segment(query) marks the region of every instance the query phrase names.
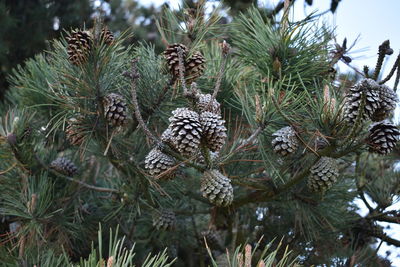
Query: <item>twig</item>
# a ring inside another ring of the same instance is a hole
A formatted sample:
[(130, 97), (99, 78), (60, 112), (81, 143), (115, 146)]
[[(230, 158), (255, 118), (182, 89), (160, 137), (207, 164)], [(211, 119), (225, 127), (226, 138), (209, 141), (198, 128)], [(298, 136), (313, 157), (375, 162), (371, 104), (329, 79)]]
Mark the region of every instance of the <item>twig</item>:
[(185, 68), (184, 63), (183, 52), (182, 48), (179, 47), (177, 48), (178, 52), (178, 61), (179, 79), (183, 89), (183, 95), (185, 96), (189, 96), (190, 94), (186, 86), (185, 79), (184, 74), (185, 76)]
[(110, 188), (99, 187), (91, 185), (90, 185), (79, 180), (77, 180), (73, 178), (66, 176), (62, 176), (58, 174), (58, 176), (60, 176), (65, 179), (70, 181), (81, 185), (86, 188), (96, 191), (101, 192), (106, 192), (115, 193), (119, 192), (118, 190)]
[(398, 69), (400, 66), (400, 53), (397, 57), (395, 62), (392, 68), (387, 76), (387, 77), (379, 82), (379, 84), (383, 84), (387, 82), (389, 80), (390, 80), (394, 73), (396, 69)]
[(132, 68), (130, 72), (125, 72), (124, 75), (125, 76), (131, 79), (131, 85), (132, 101), (133, 103), (135, 116), (147, 137), (153, 141), (155, 143), (159, 144), (160, 142), (150, 131), (145, 124), (141, 114), (140, 111), (137, 98), (136, 82), (137, 80), (140, 76), (137, 69), (137, 65), (138, 59), (134, 59), (133, 61), (132, 59)]
[(221, 46), (223, 58), (221, 62), (220, 69), (218, 74), (216, 83), (214, 89), (212, 97), (215, 99), (217, 95), (220, 88), (223, 75), (225, 71), (227, 61), (229, 52), (230, 52), (230, 47), (228, 43), (224, 40)]
[[(271, 19), (277, 14), (284, 8), (285, 1), (280, 2), (267, 16), (270, 20)], [(291, 4), (294, 4), (295, 0), (290, 0)]]
[(70, 181), (81, 185), (84, 187), (95, 191), (102, 192), (118, 193), (119, 191), (116, 189), (108, 188), (93, 186), (79, 180), (77, 180), (71, 177), (66, 176), (58, 172), (53, 170), (50, 168), (35, 154), (35, 158), (36, 160), (42, 168), (51, 173), (57, 176), (65, 179)]
[(240, 144), (240, 145), (235, 151), (247, 146), (248, 145), (252, 144), (254, 141), (258, 136), (265, 128), (268, 125), (265, 123), (261, 125), (250, 135), (252, 136), (249, 137)]
[(378, 57), (374, 73), (372, 77), (373, 80), (377, 80), (378, 77), (381, 70), (384, 59), (387, 54), (390, 54), (390, 50), (393, 54), (393, 50), (390, 48), (390, 44), (389, 40), (386, 40), (379, 46), (378, 51)]
[(384, 233), (374, 233), (376, 232), (369, 234), (372, 236), (378, 238), (387, 243), (395, 246), (400, 247), (400, 241), (396, 239), (394, 239), (388, 236)]
[(400, 64), (399, 62), (399, 66), (398, 66), (395, 80), (393, 89), (395, 93), (397, 91), (397, 87), (399, 83), (400, 77)]

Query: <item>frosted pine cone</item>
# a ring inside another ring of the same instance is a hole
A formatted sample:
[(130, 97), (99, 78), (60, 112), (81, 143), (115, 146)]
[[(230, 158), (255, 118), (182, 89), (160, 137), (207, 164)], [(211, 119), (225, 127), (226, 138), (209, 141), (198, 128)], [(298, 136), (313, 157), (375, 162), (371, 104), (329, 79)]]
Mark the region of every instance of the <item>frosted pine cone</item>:
[(61, 157), (51, 162), (50, 167), (58, 172), (67, 176), (72, 176), (77, 173), (78, 170), (74, 163), (70, 160), (64, 157)]
[(154, 225), (157, 229), (158, 230), (171, 230), (175, 227), (176, 223), (176, 217), (174, 212), (170, 210), (163, 209), (155, 212), (153, 216), (153, 227)]
[(170, 127), (168, 127), (162, 134), (160, 138), (163, 143), (166, 144), (167, 144), (174, 149), (175, 149), (173, 141), (173, 135), (172, 131)]
[(196, 154), (199, 146), (202, 132), (202, 128), (200, 122), (199, 114), (186, 108), (178, 108), (172, 112), (173, 116), (169, 118), (170, 124), (169, 128), (171, 129), (172, 139), (174, 146), (182, 155), (191, 156)]
[(211, 96), (213, 95), (209, 94), (197, 94), (196, 97), (196, 107), (199, 113), (207, 112), (211, 112), (217, 114), (221, 114), (220, 105), (216, 99)]
[(390, 117), (393, 113), (396, 107), (396, 104), (398, 100), (398, 98), (396, 94), (392, 89), (385, 85), (381, 85), (379, 88), (379, 95), (381, 100), (379, 106), (376, 110), (371, 116), (371, 120), (376, 122), (384, 120)]
[(271, 135), (275, 137), (271, 142), (273, 147), (274, 151), (282, 156), (286, 156), (286, 155), (294, 153), (298, 147), (299, 143), (295, 130), (290, 126), (285, 126)]
[(311, 191), (318, 192), (324, 192), (327, 190), (336, 182), (339, 175), (339, 171), (336, 159), (328, 157), (321, 157), (317, 163), (313, 166), (312, 166), (310, 170), (311, 174), (308, 180), (308, 186)]
[(384, 155), (390, 153), (396, 145), (397, 142), (399, 141), (400, 133), (399, 129), (393, 124), (386, 121), (373, 124), (369, 130), (369, 135), (367, 139), (368, 144), (370, 153), (372, 152)]
[(173, 170), (167, 171), (176, 165), (176, 163), (175, 159), (164, 153), (159, 149), (157, 148), (153, 148), (146, 157), (145, 160), (145, 168), (151, 176), (159, 178), (168, 179), (173, 178), (175, 175), (175, 170)]
[(214, 113), (208, 112), (203, 112), (200, 116), (200, 122), (203, 128), (203, 140), (205, 141), (205, 145), (213, 152), (218, 152), (222, 147), (225, 143), (227, 137), (226, 132), (227, 130), (225, 126), (225, 120), (222, 120), (220, 115)]
[(167, 65), (170, 72), (173, 76), (178, 77), (179, 77), (179, 65), (178, 48), (182, 49), (183, 55), (183, 63), (184, 63), (188, 50), (186, 46), (182, 44), (176, 43), (169, 45), (164, 52), (164, 56), (167, 62)]
[(105, 116), (110, 125), (117, 126), (125, 125), (128, 121), (127, 116), (127, 105), (123, 97), (120, 95), (113, 93), (112, 93), (108, 95), (103, 99), (104, 113)]
[(199, 52), (195, 52), (192, 56), (187, 59), (185, 66), (185, 74), (187, 81), (188, 84), (190, 84), (203, 74), (205, 69), (205, 59), (203, 55)]
[(359, 113), (359, 108), (361, 104), (363, 92), (366, 94), (365, 104), (362, 119), (371, 118), (380, 106), (381, 99), (380, 96), (380, 88), (379, 84), (375, 81), (371, 79), (367, 78), (362, 80), (354, 86), (349, 89), (351, 90), (347, 93), (344, 108), (344, 118), (350, 123), (355, 122), (357, 117)]
[(201, 187), (200, 189), (204, 197), (208, 199), (212, 203), (218, 206), (223, 206), (221, 207), (227, 206), (231, 204), (233, 200), (233, 188), (230, 179), (222, 174), (217, 170), (211, 170), (204, 172), (201, 182)]
[(71, 63), (75, 65), (78, 65), (84, 63), (87, 59), (88, 55), (89, 55), (92, 48), (92, 42), (93, 44), (91, 32), (87, 31), (75, 30), (71, 32), (71, 33), (66, 39), (68, 44), (67, 48), (68, 58)]
[[(205, 160), (201, 152), (199, 150), (198, 156), (196, 160), (196, 162), (203, 164), (205, 164)], [(219, 154), (218, 152), (214, 152), (210, 151), (209, 156), (210, 156), (210, 160), (213, 161), (218, 158)]]

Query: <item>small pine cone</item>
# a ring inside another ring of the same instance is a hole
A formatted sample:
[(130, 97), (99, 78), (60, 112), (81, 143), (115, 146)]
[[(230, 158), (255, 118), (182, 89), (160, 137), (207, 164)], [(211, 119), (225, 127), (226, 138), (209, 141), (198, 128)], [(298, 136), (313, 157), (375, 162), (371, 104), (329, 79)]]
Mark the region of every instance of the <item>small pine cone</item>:
[(379, 84), (375, 81), (371, 79), (367, 78), (362, 80), (357, 84), (355, 86), (351, 87), (349, 92), (347, 93), (344, 108), (344, 118), (350, 123), (354, 123), (357, 117), (361, 103), (363, 93), (366, 93), (366, 98), (364, 110), (362, 119), (371, 118), (376, 111), (379, 107), (381, 101)]
[(196, 154), (200, 143), (202, 131), (202, 127), (200, 121), (199, 114), (186, 108), (178, 108), (172, 112), (173, 116), (169, 118), (170, 123), (170, 127), (172, 134), (172, 138), (174, 146), (182, 155), (188, 156), (192, 156)]
[(227, 206), (231, 204), (233, 200), (233, 188), (230, 179), (222, 174), (217, 170), (211, 170), (204, 172), (201, 182), (201, 186), (200, 190), (205, 198), (209, 199), (209, 201), (217, 206), (221, 206), (223, 207)]
[(398, 98), (396, 94), (392, 89), (385, 85), (381, 85), (380, 88), (379, 92), (381, 101), (380, 100), (380, 105), (374, 113), (372, 114), (371, 119), (372, 121), (376, 122), (384, 120), (390, 117), (393, 113), (396, 107), (397, 101), (398, 103)]
[(84, 31), (76, 30), (71, 32), (70, 36), (66, 37), (68, 45), (67, 48), (68, 58), (71, 63), (75, 65), (78, 65), (83, 63), (86, 61), (89, 54), (92, 48), (92, 42), (93, 44), (91, 32), (87, 31)]
[(330, 145), (329, 141), (325, 138), (321, 136), (317, 136), (314, 140), (314, 146), (315, 150), (321, 150), (325, 148)]
[[(201, 152), (199, 150), (198, 156), (196, 160), (196, 162), (197, 162), (201, 164), (205, 164), (205, 160)], [(210, 151), (210, 160), (213, 161), (218, 158), (219, 154), (219, 152), (214, 152)]]
[(167, 62), (168, 68), (171, 74), (176, 77), (179, 77), (179, 62), (178, 51), (178, 47), (182, 49), (183, 54), (183, 58), (184, 64), (188, 50), (186, 46), (182, 44), (176, 43), (169, 45), (168, 46), (164, 52), (164, 56)]
[(369, 130), (369, 135), (367, 139), (368, 144), (370, 153), (372, 152), (384, 155), (389, 153), (395, 148), (396, 144), (399, 139), (400, 133), (399, 129), (393, 124), (387, 121), (384, 121), (373, 124)]
[(168, 127), (162, 134), (160, 140), (161, 138), (161, 141), (165, 144), (167, 144), (174, 148), (173, 139), (173, 133), (170, 127)]
[(199, 113), (207, 112), (211, 112), (217, 114), (221, 114), (220, 105), (216, 99), (211, 96), (213, 95), (209, 94), (197, 94), (196, 97), (196, 109), (197, 109)]
[(187, 84), (191, 84), (193, 82), (203, 74), (205, 69), (205, 63), (206, 61), (203, 55), (199, 52), (195, 52), (192, 56), (187, 59), (185, 66), (185, 74), (187, 81), (186, 79)]
[(220, 239), (218, 232), (212, 229), (208, 229), (210, 230), (202, 231), (201, 234), (202, 240), (200, 241), (204, 242), (204, 238), (206, 240), (208, 247), (210, 247), (212, 249), (217, 249), (221, 248)]
[(273, 147), (274, 151), (282, 156), (286, 156), (287, 155), (295, 152), (298, 147), (299, 143), (295, 130), (290, 126), (285, 126), (271, 135), (275, 137), (271, 142)]
[(157, 229), (158, 230), (171, 230), (175, 227), (176, 223), (176, 217), (174, 212), (170, 210), (163, 209), (155, 212), (153, 216), (153, 227), (154, 225)]
[(145, 168), (151, 176), (159, 178), (168, 179), (172, 179), (175, 175), (175, 170), (172, 170), (168, 171), (168, 170), (176, 165), (176, 163), (175, 159), (164, 153), (159, 149), (157, 148), (153, 148), (146, 157), (145, 160)]
[(327, 190), (336, 182), (339, 175), (339, 171), (336, 159), (328, 157), (321, 157), (319, 161), (313, 166), (312, 166), (310, 170), (311, 174), (308, 180), (308, 186), (311, 191), (318, 192), (324, 192)]
[(76, 118), (72, 118), (68, 120), (66, 130), (65, 129), (66, 138), (72, 146), (73, 145), (77, 146), (81, 145), (86, 135), (87, 128), (83, 122), (83, 118), (82, 117), (78, 117)]
[(100, 33), (100, 40), (102, 40), (105, 44), (110, 45), (114, 42), (114, 36), (112, 32), (107, 28), (103, 28)]
[(200, 116), (200, 122), (203, 128), (203, 140), (205, 141), (205, 145), (213, 152), (218, 152), (222, 147), (225, 143), (227, 137), (226, 132), (227, 130), (225, 126), (225, 120), (222, 120), (220, 115), (214, 113), (208, 112), (203, 112)]
[(103, 99), (104, 113), (105, 116), (110, 125), (117, 126), (125, 125), (128, 121), (127, 116), (127, 105), (123, 97), (117, 94), (113, 93), (112, 93), (108, 95)]
[(77, 173), (78, 170), (74, 163), (70, 160), (64, 157), (61, 157), (51, 162), (50, 167), (50, 168), (54, 169), (58, 172), (67, 176), (72, 176)]

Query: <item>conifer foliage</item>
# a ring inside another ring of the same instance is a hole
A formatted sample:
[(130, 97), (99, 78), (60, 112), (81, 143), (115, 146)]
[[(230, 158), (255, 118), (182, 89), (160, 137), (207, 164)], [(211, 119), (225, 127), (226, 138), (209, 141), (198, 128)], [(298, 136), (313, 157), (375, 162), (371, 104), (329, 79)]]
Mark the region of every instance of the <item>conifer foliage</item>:
[[(400, 191), (400, 177), (394, 166), (400, 154), (396, 147), (400, 134), (398, 127), (391, 119), (397, 102), (396, 89), (400, 75), (399, 59), (385, 78), (378, 80), (381, 67), (390, 47), (386, 40), (380, 47), (375, 72), (371, 75), (367, 69), (356, 84), (331, 75), (338, 61), (332, 31), (306, 20), (298, 23), (289, 21), (287, 5), (281, 21), (274, 21), (256, 8), (250, 8), (223, 28), (219, 23), (221, 11), (218, 7), (205, 17), (204, 5), (200, 4), (196, 8), (178, 14), (166, 9), (157, 24), (165, 46), (165, 53), (157, 54), (152, 46), (144, 43), (133, 46), (123, 45), (129, 33), (113, 34), (97, 20), (93, 29), (78, 29), (71, 31), (66, 39), (54, 40), (50, 50), (29, 60), (10, 77), (13, 87), (6, 97), (17, 106), (3, 113), (0, 122), (0, 199), (1, 237), (0, 258), (11, 266), (56, 266), (60, 264), (79, 266), (169, 266), (173, 263), (177, 266), (293, 266), (297, 264), (335, 266), (377, 266), (383, 262), (372, 246), (377, 240), (400, 247), (400, 241), (390, 237), (377, 222), (399, 223), (399, 213), (390, 209)], [(356, 199), (362, 200), (370, 212), (364, 218), (357, 214)], [(119, 227), (120, 233), (108, 237), (98, 230), (100, 222), (105, 229)], [(385, 85), (397, 71), (394, 88)]]

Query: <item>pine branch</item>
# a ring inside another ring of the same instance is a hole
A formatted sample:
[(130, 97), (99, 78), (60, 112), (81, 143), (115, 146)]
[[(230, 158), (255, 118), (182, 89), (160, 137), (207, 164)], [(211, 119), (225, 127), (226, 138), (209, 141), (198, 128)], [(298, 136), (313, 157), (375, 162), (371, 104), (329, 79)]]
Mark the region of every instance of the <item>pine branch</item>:
[(140, 112), (139, 106), (138, 104), (136, 86), (136, 82), (140, 77), (139, 73), (137, 69), (137, 65), (138, 59), (134, 59), (133, 61), (132, 59), (132, 64), (131, 71), (128, 72), (128, 71), (124, 73), (124, 76), (130, 78), (131, 80), (131, 86), (132, 100), (134, 107), (134, 111), (136, 118), (143, 130), (147, 137), (157, 144), (160, 144), (160, 142), (150, 131), (147, 127)]
[(384, 233), (377, 233), (373, 232), (375, 233), (370, 233), (371, 236), (378, 238), (387, 243), (391, 245), (393, 245), (397, 247), (400, 247), (400, 240), (395, 239), (388, 236)]
[(372, 216), (371, 218), (375, 219), (373, 220), (381, 221), (385, 222), (392, 223), (400, 224), (400, 217), (398, 216), (394, 217), (396, 216), (378, 215), (380, 216)]
[(316, 160), (311, 165), (307, 167), (301, 172), (294, 177), (286, 183), (276, 188), (272, 187), (271, 190), (262, 192), (263, 191), (259, 191), (253, 192), (245, 196), (234, 201), (232, 205), (233, 208), (238, 208), (244, 205), (251, 203), (257, 203), (264, 202), (270, 200), (292, 188), (292, 187), (300, 182), (309, 174), (309, 170), (311, 166), (315, 164)]
[(53, 170), (46, 165), (36, 154), (35, 156), (36, 160), (37, 160), (43, 169), (57, 176), (70, 181), (78, 184), (86, 188), (96, 191), (101, 192), (117, 193), (120, 192), (116, 189), (100, 187), (90, 185), (84, 182), (73, 178), (62, 174), (58, 172)]
[(400, 53), (397, 57), (395, 62), (392, 68), (386, 78), (385, 78), (379, 82), (379, 84), (383, 84), (390, 80), (396, 70), (400, 68)]

